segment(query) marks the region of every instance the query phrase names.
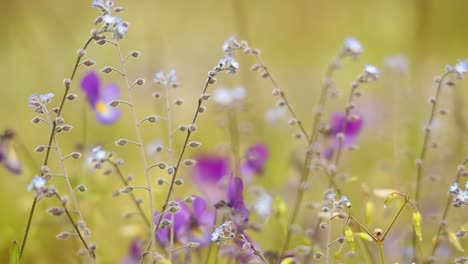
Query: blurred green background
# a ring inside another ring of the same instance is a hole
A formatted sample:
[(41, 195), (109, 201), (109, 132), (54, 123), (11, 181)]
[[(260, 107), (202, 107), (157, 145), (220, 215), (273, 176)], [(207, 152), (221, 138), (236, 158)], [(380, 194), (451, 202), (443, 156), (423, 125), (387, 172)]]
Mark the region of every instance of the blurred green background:
[[(188, 123), (207, 73), (223, 55), (221, 46), (225, 39), (234, 34), (261, 50), (263, 58), (307, 127), (311, 126), (312, 112), (326, 66), (339, 50), (345, 37), (354, 36), (364, 45), (364, 52), (358, 61), (345, 60), (343, 69), (336, 76), (336, 85), (347, 95), (349, 84), (361, 71), (364, 64), (374, 64), (382, 69), (381, 79), (376, 83), (365, 86), (357, 105), (366, 118), (366, 126), (360, 138), (360, 149), (351, 155), (346, 152), (344, 162), (346, 171), (358, 180), (341, 184), (351, 200), (369, 199), (362, 189), (389, 188), (410, 192), (415, 175), (414, 160), (420, 149), (423, 126), (429, 112), (427, 97), (433, 94), (433, 76), (443, 73), (445, 64), (453, 64), (467, 55), (468, 27), (468, 2), (463, 0), (443, 1), (381, 1), (245, 0), (161, 1), (140, 0), (116, 2), (127, 9), (121, 16), (131, 23), (128, 32), (121, 43), (124, 53), (139, 49), (143, 55), (128, 64), (130, 76), (147, 78), (147, 85), (135, 91), (139, 116), (144, 117), (162, 108), (148, 96), (156, 89), (151, 83), (155, 71), (176, 69), (183, 86), (174, 97), (183, 96), (186, 102), (175, 114), (178, 123)], [(24, 171), (19, 178), (0, 168), (0, 263), (6, 263), (12, 239), (21, 241), (33, 193), (26, 193), (26, 188), (43, 159), (43, 154), (29, 153), (22, 146), (31, 150), (48, 139), (47, 128), (30, 123), (34, 113), (28, 106), (28, 97), (34, 93), (55, 92), (53, 104), (57, 104), (63, 91), (62, 80), (71, 73), (77, 50), (88, 37), (92, 22), (99, 12), (91, 7), (91, 1), (51, 1), (3, 0), (0, 6), (0, 64), (1, 96), (0, 129), (12, 128), (18, 133), (17, 144)], [(249, 112), (242, 114), (242, 121), (253, 123), (253, 132), (242, 137), (242, 149), (260, 140), (271, 147), (271, 157), (265, 176), (257, 183), (288, 201), (294, 199), (287, 191), (287, 184), (298, 177), (298, 172), (290, 168), (288, 161), (302, 155), (303, 143), (289, 136), (293, 130), (284, 123), (269, 125), (264, 120), (264, 112), (274, 104), (276, 99), (271, 96), (271, 83), (249, 71), (254, 58), (238, 54), (241, 71), (234, 78), (220, 77), (215, 86), (245, 85), (249, 92)], [(424, 203), (420, 206), (425, 214), (424, 225), (427, 234), (423, 243), (426, 253), (446, 199), (446, 193), (456, 173), (456, 165), (466, 157), (468, 129), (466, 122), (466, 81), (461, 81), (457, 87), (444, 90), (442, 107), (450, 110), (448, 117), (441, 120), (433, 139), (439, 143), (439, 149), (430, 151), (423, 189)], [(92, 229), (101, 263), (117, 263), (126, 254), (129, 241), (142, 233), (138, 220), (127, 220), (120, 217), (133, 206), (125, 197), (113, 198), (111, 193), (120, 187), (115, 175), (105, 176), (82, 168), (85, 161), (67, 161), (74, 183), (85, 183), (90, 192), (77, 195), (88, 226)], [(72, 151), (79, 142), (90, 146), (101, 144), (126, 160), (125, 172), (134, 175), (138, 182), (143, 182), (142, 171), (136, 150), (114, 148), (113, 141), (121, 137), (134, 138), (130, 115), (127, 111), (120, 122), (112, 127), (101, 126), (95, 121), (75, 81), (71, 89), (80, 99), (65, 106), (64, 118), (76, 128), (59, 138), (64, 154)], [(40, 204), (33, 221), (33, 229), (26, 250), (25, 263), (80, 263), (80, 258), (73, 257), (80, 244), (75, 240), (57, 241), (55, 235), (67, 228), (67, 221), (49, 216), (44, 210), (55, 204), (48, 201)], [(226, 130), (216, 125), (221, 114), (208, 111), (201, 119), (196, 139), (203, 141), (203, 151), (213, 151), (218, 144), (227, 142)], [(97, 61), (96, 70), (108, 65), (118, 66), (115, 51), (111, 46), (91, 45), (86, 56)], [(384, 57), (403, 53), (409, 60), (409, 71), (401, 76), (386, 69), (383, 64)], [(373, 227), (387, 226), (391, 213), (383, 212), (377, 199)], [(267, 232), (255, 236), (265, 249), (277, 248), (271, 238), (281, 239), (281, 235)], [(144, 127), (145, 142), (164, 136), (164, 126)], [(404, 237), (410, 233), (410, 218), (406, 216), (399, 221), (394, 233)], [(309, 198), (318, 201), (326, 185), (326, 180), (317, 178)], [(467, 219), (466, 208), (460, 208), (450, 216), (455, 222), (454, 230)], [(403, 247), (405, 239), (400, 237), (394, 248), (387, 248), (389, 261), (400, 261), (400, 256), (391, 251)], [(329, 111), (341, 111), (346, 95), (331, 101)], [(103, 76), (105, 81), (123, 84), (118, 75)], [(158, 202), (165, 192), (165, 188), (157, 187)], [(355, 212), (362, 214), (364, 205), (357, 202)], [(87, 71), (80, 67), (77, 80)], [(315, 214), (309, 213), (304, 218), (315, 219)]]

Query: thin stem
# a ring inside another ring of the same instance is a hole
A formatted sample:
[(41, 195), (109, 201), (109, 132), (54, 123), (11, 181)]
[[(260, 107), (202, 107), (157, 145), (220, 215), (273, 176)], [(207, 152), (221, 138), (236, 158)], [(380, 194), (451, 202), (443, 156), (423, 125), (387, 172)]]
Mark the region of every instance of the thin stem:
[(330, 247), (328, 246), (330, 243), (332, 235), (332, 221), (331, 221), (333, 214), (335, 210), (335, 208), (332, 208), (332, 210), (330, 210), (330, 216), (328, 219), (327, 234), (327, 238), (326, 257), (327, 263), (330, 263)]
[[(135, 204), (139, 212), (139, 213), (144, 220), (149, 229), (151, 226), (150, 220), (148, 218), (145, 214), (142, 208), (140, 203), (138, 202), (136, 197), (133, 192), (131, 192), (127, 194), (129, 194), (132, 200)], [(129, 183), (128, 182), (123, 175), (123, 174), (120, 168), (117, 163), (114, 162), (109, 159), (107, 159), (103, 161), (110, 163), (114, 168), (114, 169), (124, 185), (129, 187)]]
[[(31, 222), (35, 211), (37, 201), (37, 197), (35, 197), (28, 217), (28, 222), (23, 239), (19, 257), (20, 261), (22, 259), (25, 247), (28, 237), (30, 229)], [(57, 117), (60, 117), (64, 107), (66, 99), (68, 95), (71, 86), (69, 85), (65, 87), (65, 91), (59, 106), (57, 114)], [(81, 56), (77, 56), (77, 60), (76, 61), (69, 79), (73, 81), (77, 70), (79, 65), (82, 58)], [(55, 130), (57, 126), (56, 122), (54, 121), (51, 129), (51, 133), (49, 137), (48, 146), (51, 145), (56, 132)], [(50, 148), (47, 148), (43, 164), (43, 166), (47, 166), (48, 164), (50, 152)], [(89, 45), (93, 39), (92, 35), (85, 43), (82, 50), (86, 50)]]
[[(172, 194), (176, 177), (177, 177), (179, 171), (180, 165), (187, 147), (192, 131), (187, 128), (186, 136), (184, 141), (183, 146), (177, 160), (176, 166), (174, 168), (174, 172), (173, 172), (170, 184), (169, 189), (166, 196), (165, 201), (160, 211), (165, 211), (166, 208)], [(203, 100), (199, 97), (197, 107), (194, 113), (191, 124), (195, 124), (197, 120), (199, 114), (199, 110), (203, 102)], [(157, 221), (154, 233), (155, 235), (158, 231), (162, 220), (163, 215), (160, 214)], [(206, 93), (208, 87), (212, 79), (209, 76), (205, 82), (202, 94)]]
[(240, 151), (239, 149), (240, 145), (238, 125), (237, 121), (236, 114), (233, 109), (229, 109), (228, 111), (228, 115), (229, 131), (231, 142), (231, 151), (234, 158), (234, 175), (237, 177), (242, 178), (242, 176), (240, 170), (240, 166), (241, 160), (240, 155)]
[(425, 133), (423, 143), (420, 154), (419, 161), (422, 163), (417, 166), (417, 175), (416, 182), (415, 199), (416, 203), (419, 203), (420, 193), (420, 188), (423, 170), (423, 163), (425, 159), (428, 147), (430, 137), (431, 133), (431, 127), (434, 120), (441, 91), (444, 84), (445, 78), (452, 72), (448, 71), (443, 74), (438, 83), (435, 97), (432, 103), (432, 106), (427, 125), (427, 129), (425, 129)]
[[(128, 78), (125, 60), (123, 59), (119, 43), (115, 43), (115, 44), (120, 62), (121, 66), (121, 71), (123, 75), (127, 88), (128, 100), (130, 107), (133, 119), (135, 126), (135, 132), (137, 139), (137, 144), (139, 148), (144, 170), (146, 182), (146, 185), (148, 193), (149, 205), (150, 217), (154, 216), (153, 196), (152, 194), (151, 181), (149, 173), (147, 160), (144, 148), (143, 141), (140, 128), (137, 124), (138, 120), (135, 108), (135, 106), (131, 90), (131, 86)], [(151, 245), (154, 238), (153, 230), (155, 229), (154, 221), (150, 221), (150, 233), (149, 244)]]
[(408, 202), (408, 198), (406, 196), (404, 202), (400, 208), (390, 224), (387, 228), (382, 237), (381, 240), (384, 241), (388, 233), (397, 219)]
[[(438, 247), (440, 243), (440, 237), (442, 233), (443, 229), (444, 223), (446, 220), (448, 213), (449, 209), (451, 208), (451, 204), (452, 204), (453, 199), (449, 194), (446, 204), (438, 229), (436, 236), (434, 242), (435, 240), (433, 247), (431, 251), (431, 256), (434, 256)], [(462, 172), (461, 170), (458, 170), (454, 182), (458, 182)], [(461, 164), (465, 165), (468, 163), (468, 159), (465, 159), (463, 163)]]
[(79, 237), (82, 243), (85, 247), (92, 258), (94, 263), (95, 256), (96, 257), (93, 251), (89, 249), (89, 247), (87, 243), (81, 233), (78, 226), (77, 225), (74, 220), (65, 204), (63, 204), (62, 199), (58, 193), (56, 191), (55, 194), (54, 192), (56, 198), (57, 197), (65, 212), (70, 221)]
[(385, 260), (384, 255), (382, 242), (378, 242), (377, 244), (379, 249), (379, 254), (381, 262), (381, 264), (385, 264)]
[(299, 119), (288, 100), (287, 100), (286, 96), (283, 91), (282, 89), (281, 91), (279, 84), (269, 71), (267, 67), (258, 53), (254, 53), (255, 56), (257, 60), (265, 72), (272, 83), (275, 89), (279, 90), (280, 92), (279, 94), (286, 106), (291, 115), (296, 121), (301, 131), (302, 135), (310, 144), (310, 138), (303, 125), (301, 120)]

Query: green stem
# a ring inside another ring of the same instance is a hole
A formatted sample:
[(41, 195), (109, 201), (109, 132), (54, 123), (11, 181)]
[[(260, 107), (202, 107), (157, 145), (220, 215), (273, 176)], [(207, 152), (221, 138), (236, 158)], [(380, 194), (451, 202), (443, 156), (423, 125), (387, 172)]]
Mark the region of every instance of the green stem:
[(379, 250), (379, 254), (381, 262), (381, 264), (385, 264), (385, 261), (383, 249), (382, 242), (377, 242), (377, 243)]

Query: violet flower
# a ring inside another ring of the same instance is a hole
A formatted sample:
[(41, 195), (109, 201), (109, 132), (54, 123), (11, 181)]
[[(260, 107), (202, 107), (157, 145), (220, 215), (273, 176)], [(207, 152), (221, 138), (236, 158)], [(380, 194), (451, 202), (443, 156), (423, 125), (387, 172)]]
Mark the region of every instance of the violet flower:
[(97, 120), (102, 124), (109, 125), (114, 123), (120, 118), (121, 114), (120, 110), (109, 105), (112, 101), (119, 98), (120, 92), (118, 86), (114, 84), (108, 84), (102, 88), (100, 79), (98, 74), (93, 71), (89, 71), (83, 78), (81, 82), (81, 88), (85, 93), (88, 99), (88, 101), (95, 114)]
[[(174, 242), (181, 246), (189, 243), (190, 242), (196, 242), (203, 246), (209, 245), (211, 237), (211, 230), (214, 222), (215, 212), (207, 207), (207, 203), (200, 197), (195, 197), (190, 209), (184, 202), (179, 202), (179, 210), (173, 214), (174, 236)], [(170, 227), (158, 229), (156, 236), (157, 241), (164, 247), (168, 247), (170, 242)], [(168, 213), (163, 216), (163, 220), (171, 220), (172, 215)], [(159, 212), (154, 215), (155, 222), (157, 221), (160, 213)]]
[(205, 154), (195, 158), (196, 162), (193, 168), (192, 175), (195, 184), (212, 205), (214, 205), (225, 197), (225, 185), (224, 181), (231, 173), (231, 168), (229, 160), (227, 157), (212, 154), (210, 155)]
[(269, 155), (268, 149), (266, 145), (261, 143), (258, 143), (253, 145), (248, 148), (245, 154), (245, 159), (241, 165), (241, 170), (243, 178), (246, 182), (250, 182), (252, 176), (262, 174)]
[(142, 246), (139, 240), (133, 240), (130, 245), (129, 250), (129, 255), (125, 257), (122, 261), (122, 264), (136, 264), (140, 263), (140, 259), (143, 253)]
[(248, 221), (249, 214), (249, 210), (246, 208), (243, 195), (244, 186), (243, 185), (242, 179), (237, 177), (233, 177), (230, 182), (228, 186), (226, 194), (226, 198), (228, 203), (231, 208), (233, 222), (236, 226), (239, 232), (245, 229)]
[(12, 131), (11, 130), (7, 130), (3, 133), (5, 134), (0, 135), (0, 163), (2, 163), (7, 170), (15, 174), (21, 174), (22, 170), (22, 168), (14, 148), (12, 140), (14, 135)]
[(351, 146), (356, 143), (359, 134), (362, 128), (363, 124), (363, 120), (361, 115), (358, 115), (358, 118), (354, 120), (346, 119), (346, 116), (340, 113), (333, 113), (331, 117), (330, 123), (330, 127), (327, 135), (332, 141), (331, 145), (325, 152), (325, 157), (329, 160), (332, 158), (335, 151), (338, 147), (339, 142), (336, 136), (341, 133), (344, 137), (342, 141), (342, 148), (346, 148)]

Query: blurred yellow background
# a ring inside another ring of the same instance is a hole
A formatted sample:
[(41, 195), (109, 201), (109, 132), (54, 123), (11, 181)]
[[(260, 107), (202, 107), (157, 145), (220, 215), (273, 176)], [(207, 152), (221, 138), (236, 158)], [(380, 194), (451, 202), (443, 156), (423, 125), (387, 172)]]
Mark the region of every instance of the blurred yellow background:
[[(421, 144), (423, 126), (429, 112), (427, 97), (433, 94), (433, 76), (443, 73), (446, 64), (454, 64), (467, 55), (468, 32), (468, 2), (463, 0), (444, 1), (406, 0), (387, 1), (243, 0), (178, 0), (136, 0), (116, 2), (127, 9), (120, 17), (130, 22), (128, 33), (120, 43), (124, 51), (141, 50), (142, 56), (128, 64), (130, 78), (144, 77), (149, 82), (135, 91), (138, 100), (137, 111), (141, 118), (161, 108), (148, 96), (155, 89), (151, 82), (155, 71), (176, 69), (183, 87), (175, 93), (185, 98), (185, 105), (175, 113), (177, 122), (186, 124), (189, 120), (207, 73), (223, 55), (221, 46), (226, 38), (235, 34), (261, 50), (263, 59), (277, 79), (307, 127), (311, 126), (312, 112), (327, 63), (337, 54), (345, 37), (354, 36), (364, 45), (364, 52), (357, 62), (346, 60), (336, 79), (337, 86), (347, 95), (349, 84), (361, 71), (364, 64), (371, 63), (382, 69), (381, 80), (363, 88), (364, 96), (357, 101), (358, 109), (368, 114), (369, 119), (360, 138), (360, 149), (352, 155), (346, 154), (345, 167), (358, 181), (342, 184), (351, 200), (359, 201), (363, 184), (375, 188), (391, 188), (409, 192), (416, 173), (413, 164)], [(62, 80), (70, 75), (77, 52), (88, 37), (93, 21), (100, 13), (91, 7), (91, 1), (58, 1), (2, 0), (0, 6), (0, 64), (1, 96), (0, 129), (13, 128), (18, 134), (19, 143), (32, 151), (39, 144), (47, 144), (47, 128), (30, 123), (35, 114), (28, 106), (28, 97), (34, 93), (55, 92), (54, 104), (58, 103), (63, 91)], [(254, 58), (238, 54), (241, 71), (233, 78), (220, 76), (215, 86), (244, 85), (248, 90), (250, 111), (241, 118), (254, 124), (254, 132), (244, 138), (243, 150), (251, 143), (263, 141), (271, 147), (271, 158), (265, 175), (259, 182), (274, 194), (283, 195), (287, 201), (286, 181), (299, 173), (289, 168), (287, 162), (294, 154), (301, 155), (303, 144), (287, 136), (293, 131), (284, 124), (272, 126), (264, 122), (263, 113), (274, 104), (276, 99), (271, 95), (272, 84), (249, 71)], [(113, 198), (111, 193), (120, 186), (114, 175), (106, 176), (83, 169), (85, 158), (79, 161), (68, 161), (74, 183), (86, 183), (90, 192), (77, 195), (98, 247), (100, 263), (118, 263), (127, 253), (128, 244), (132, 237), (141, 234), (137, 220), (127, 220), (120, 217), (133, 206), (125, 197)], [(439, 208), (426, 223), (428, 232), (424, 245), (429, 245), (447, 191), (456, 173), (456, 167), (467, 155), (466, 98), (467, 81), (461, 81), (457, 86), (444, 92), (442, 107), (451, 110), (434, 137), (441, 147), (431, 151), (423, 192), (427, 199), (422, 209)], [(136, 150), (115, 148), (113, 141), (121, 137), (134, 138), (129, 112), (113, 127), (100, 126), (95, 120), (78, 88), (79, 79), (87, 70), (80, 68), (71, 90), (80, 98), (65, 107), (64, 118), (76, 128), (60, 138), (65, 153), (72, 151), (79, 142), (89, 146), (101, 144), (126, 160), (125, 171), (143, 182), (141, 167)], [(20, 146), (18, 151), (25, 170), (19, 178), (0, 168), (0, 263), (7, 263), (11, 240), (21, 241), (33, 195), (25, 190), (43, 159), (43, 154), (29, 153)], [(46, 202), (39, 205), (33, 223), (33, 229), (26, 250), (25, 263), (79, 263), (81, 258), (72, 257), (80, 245), (75, 240), (59, 241), (54, 237), (68, 225), (65, 219), (58, 220), (44, 211), (54, 203)], [(219, 114), (209, 111), (200, 121), (200, 133), (195, 136), (204, 143), (203, 150), (212, 151), (216, 145), (227, 141), (226, 132), (215, 125)], [(109, 44), (103, 47), (91, 44), (86, 56), (97, 61), (96, 70), (108, 65), (118, 66), (115, 51)], [(409, 72), (401, 76), (384, 69), (384, 57), (403, 53), (410, 62)], [(147, 144), (165, 130), (148, 126), (144, 130)], [(385, 226), (388, 220), (376, 203), (375, 222)], [(330, 110), (342, 111), (345, 95), (332, 101)], [(410, 221), (408, 217), (401, 219), (398, 234), (409, 232)], [(266, 234), (261, 234), (258, 241), (266, 248), (275, 248)], [(123, 84), (118, 75), (103, 76), (105, 81)], [(309, 196), (319, 200), (326, 181), (317, 182), (320, 191)], [(166, 190), (158, 186), (158, 202)], [(398, 255), (390, 256), (389, 260), (398, 260)]]

